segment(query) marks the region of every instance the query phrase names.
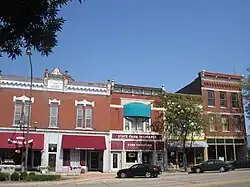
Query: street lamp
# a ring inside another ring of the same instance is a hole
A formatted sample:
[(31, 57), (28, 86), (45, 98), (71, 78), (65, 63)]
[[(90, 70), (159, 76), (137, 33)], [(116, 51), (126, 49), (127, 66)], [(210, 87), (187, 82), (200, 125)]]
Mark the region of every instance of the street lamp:
[(29, 170), (28, 169), (28, 152), (29, 144), (28, 140), (29, 141), (28, 137), (29, 133), (29, 129), (31, 121), (31, 108), (32, 96), (32, 92), (33, 76), (33, 70), (31, 56), (32, 55), (31, 50), (30, 48), (27, 48), (26, 52), (26, 56), (27, 54), (29, 58), (30, 70), (30, 82), (29, 99), (29, 103), (28, 118), (28, 122), (26, 134), (26, 140), (25, 149), (26, 147), (25, 154), (25, 171)]

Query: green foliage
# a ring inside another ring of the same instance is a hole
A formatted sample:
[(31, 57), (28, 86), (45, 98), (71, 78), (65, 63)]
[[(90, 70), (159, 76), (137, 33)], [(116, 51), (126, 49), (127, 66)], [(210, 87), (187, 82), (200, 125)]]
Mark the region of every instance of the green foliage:
[(25, 180), (28, 175), (28, 173), (26, 172), (21, 172), (20, 176), (20, 180)]
[(20, 176), (18, 172), (15, 172), (11, 174), (11, 181), (18, 181), (20, 178)]
[[(165, 108), (164, 117), (164, 123), (159, 122), (153, 125), (153, 129), (161, 133), (165, 134), (167, 138), (172, 138), (182, 140), (186, 140), (187, 136), (192, 138), (195, 134), (199, 134), (203, 132), (204, 128), (205, 120), (204, 113), (202, 107), (202, 97), (194, 95), (176, 94), (168, 93), (166, 94), (159, 97), (161, 97), (160, 101), (157, 101), (156, 106)], [(162, 124), (162, 128), (158, 127)]]
[(4, 181), (9, 180), (10, 176), (9, 173), (0, 173), (0, 181)]
[(33, 176), (37, 174), (35, 172), (31, 172), (30, 171), (29, 176)]
[(245, 106), (246, 116), (249, 120), (250, 119), (250, 68), (247, 69), (247, 70), (249, 73), (249, 74), (245, 79), (243, 82), (243, 95), (245, 103), (246, 108)]
[(61, 179), (61, 175), (46, 175), (40, 174), (38, 175), (29, 175), (26, 177), (26, 181), (54, 181), (59, 180)]
[(38, 1), (30, 0), (2, 0), (0, 8), (0, 57), (3, 54), (7, 54), (9, 58), (15, 59), (16, 57), (23, 54), (23, 49), (32, 48), (39, 52), (43, 55), (47, 56), (51, 53), (53, 48), (58, 45), (57, 36), (58, 32), (62, 32), (62, 26), (65, 21), (62, 16), (57, 15), (62, 7), (67, 5), (71, 0), (42, 0)]

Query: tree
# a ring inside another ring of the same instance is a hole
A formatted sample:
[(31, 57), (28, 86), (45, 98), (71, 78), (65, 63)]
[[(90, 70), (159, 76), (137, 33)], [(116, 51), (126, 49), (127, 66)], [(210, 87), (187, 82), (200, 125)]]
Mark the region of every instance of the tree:
[(250, 68), (247, 69), (247, 70), (249, 73), (249, 74), (245, 79), (243, 82), (243, 95), (245, 103), (246, 108), (245, 106), (246, 116), (249, 120), (250, 119)]
[[(62, 7), (67, 5), (71, 0), (5, 0), (1, 2), (0, 11), (0, 58), (3, 54), (7, 54), (9, 58), (14, 59), (18, 56), (22, 55), (24, 49), (31, 48), (39, 52), (43, 55), (47, 56), (51, 53), (53, 48), (58, 45), (57, 36), (58, 32), (62, 32), (62, 26), (65, 21), (62, 16), (57, 15)], [(81, 0), (78, 1), (81, 3)]]
[[(153, 130), (163, 134), (168, 142), (169, 145), (171, 139), (175, 141), (176, 145), (181, 147), (183, 152), (183, 165), (186, 172), (187, 166), (186, 151), (187, 143), (191, 147), (194, 140), (194, 137), (203, 133), (205, 121), (204, 113), (202, 107), (202, 97), (194, 95), (178, 94), (168, 93), (160, 96), (161, 100), (155, 103), (159, 107), (163, 107), (165, 110), (163, 118), (154, 124), (153, 125)], [(163, 119), (163, 123), (159, 122)]]

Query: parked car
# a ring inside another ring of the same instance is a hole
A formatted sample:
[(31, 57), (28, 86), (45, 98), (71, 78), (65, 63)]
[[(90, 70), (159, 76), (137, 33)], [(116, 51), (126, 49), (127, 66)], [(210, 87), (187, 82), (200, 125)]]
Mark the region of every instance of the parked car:
[(233, 169), (248, 168), (250, 168), (250, 161), (248, 160), (236, 160), (238, 161), (235, 160), (233, 161), (227, 161), (227, 163), (231, 164), (233, 167)]
[(147, 178), (153, 177), (155, 178), (162, 173), (161, 168), (162, 167), (152, 165), (144, 164), (136, 164), (132, 166), (131, 167), (126, 169), (122, 169), (117, 172), (117, 177), (122, 178), (132, 177), (137, 176), (145, 176)]
[(207, 171), (218, 171), (222, 172), (229, 171), (234, 169), (232, 164), (219, 160), (209, 160), (207, 161), (206, 161), (200, 164), (192, 166), (191, 169), (191, 171), (197, 173), (201, 173)]

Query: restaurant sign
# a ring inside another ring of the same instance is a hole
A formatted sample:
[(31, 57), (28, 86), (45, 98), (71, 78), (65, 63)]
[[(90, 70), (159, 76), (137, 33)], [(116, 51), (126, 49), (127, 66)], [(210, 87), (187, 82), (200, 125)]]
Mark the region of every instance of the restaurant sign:
[(155, 135), (139, 134), (112, 134), (112, 138), (115, 139), (134, 139), (149, 140), (161, 140), (162, 138), (162, 136), (160, 135)]

